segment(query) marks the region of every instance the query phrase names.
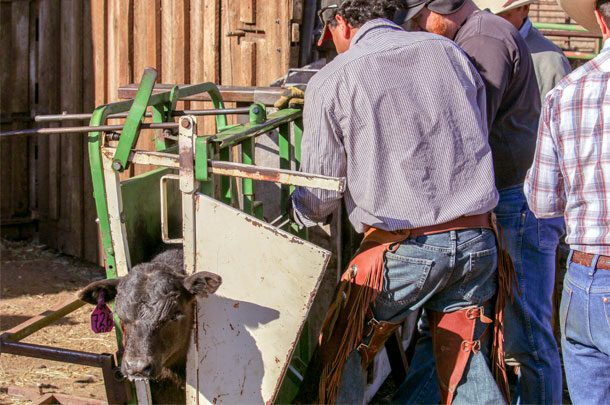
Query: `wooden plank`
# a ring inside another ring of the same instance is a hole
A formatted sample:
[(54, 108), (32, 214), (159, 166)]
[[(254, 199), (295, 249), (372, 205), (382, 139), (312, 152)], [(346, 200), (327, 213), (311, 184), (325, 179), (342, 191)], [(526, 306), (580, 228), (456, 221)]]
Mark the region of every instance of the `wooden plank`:
[(256, 42), (242, 41), (240, 45), (241, 51), (241, 76), (240, 84), (250, 86), (254, 86), (256, 83), (257, 63), (256, 52)]
[(221, 64), (222, 68), (220, 74), (220, 84), (227, 85), (238, 85), (234, 77), (234, 62), (238, 65), (239, 59), (234, 59), (233, 52), (236, 47), (238, 51), (238, 43), (239, 37), (235, 36), (229, 36), (228, 34), (236, 30), (238, 26), (238, 9), (233, 3), (237, 0), (222, 0), (221, 17), (221, 43), (220, 47), (221, 57)]
[[(37, 45), (38, 26), (37, 22), (39, 10), (39, 2), (34, 2), (30, 4), (30, 21), (34, 23), (29, 23), (29, 42), (30, 40), (29, 51), (29, 107), (31, 116), (35, 116), (38, 108), (38, 85), (37, 80), (38, 70)], [(34, 218), (39, 218), (38, 205), (38, 192), (37, 188), (38, 180), (38, 141), (37, 137), (30, 137), (29, 142), (29, 153), (30, 163), (29, 168), (30, 186), (29, 184), (30, 195), (29, 199), (30, 205), (30, 215)]]
[[(39, 6), (38, 65), (38, 80), (39, 110), (42, 114), (57, 113), (59, 106), (59, 70), (60, 62), (59, 58), (60, 28), (60, 0), (41, 0)], [(39, 198), (41, 214), (40, 229), (40, 241), (55, 248), (57, 230), (55, 226), (55, 221), (58, 216), (58, 182), (59, 144), (57, 135), (39, 136), (38, 160)]]
[(107, 15), (107, 0), (95, 0), (90, 4), (91, 8), (91, 13), (87, 21), (90, 21), (92, 37), (92, 54), (93, 74), (95, 101), (95, 107), (106, 103), (108, 98), (106, 89), (107, 75), (107, 62), (108, 58), (107, 51), (106, 25)]
[(247, 24), (256, 24), (256, 0), (240, 0), (239, 6), (240, 11), (239, 22)]
[[(12, 94), (11, 107), (11, 112), (27, 113), (29, 109), (29, 27), (30, 21), (29, 2), (12, 2), (12, 59), (12, 80), (10, 93)], [(29, 212), (29, 169), (28, 138), (12, 138), (11, 162), (11, 191), (10, 195), (11, 203), (11, 217), (27, 217)], [(28, 127), (25, 122), (20, 122), (15, 129)]]
[(188, 0), (161, 0), (162, 8), (162, 40), (161, 44), (162, 54), (162, 76), (159, 80), (176, 83), (189, 82), (188, 72), (190, 63), (188, 58), (190, 45), (189, 34), (188, 4)]
[[(83, 187), (83, 253), (82, 257), (86, 260), (94, 263), (98, 262), (98, 242), (97, 244), (98, 234), (95, 219), (97, 217), (93, 195), (93, 190), (88, 155), (88, 143), (83, 141), (82, 144), (82, 151), (83, 161), (82, 165)], [(83, 68), (82, 89), (83, 87), (82, 111), (92, 111), (95, 107), (95, 87), (94, 54), (92, 24), (90, 24), (92, 13), (92, 7), (91, 2), (83, 2), (82, 18), (83, 24), (82, 34), (83, 42), (82, 62)]]
[[(143, 72), (146, 67), (156, 67), (158, 48), (156, 42), (158, 36), (157, 33), (160, 29), (160, 21), (156, 21), (159, 10), (155, 6), (155, 0), (135, 0), (134, 4), (133, 23), (133, 47), (134, 69), (134, 76), (138, 77)], [(155, 150), (155, 140), (154, 142), (155, 131), (142, 131), (135, 148), (142, 150)], [(154, 166), (146, 165), (135, 165), (133, 174), (138, 175), (147, 172), (155, 168)]]
[[(63, 134), (61, 138), (60, 193), (60, 211), (59, 226), (61, 231), (58, 242), (62, 251), (73, 256), (82, 257), (83, 253), (83, 174), (82, 170), (83, 162), (83, 135)], [(83, 86), (83, 26), (82, 22), (83, 8), (83, 2), (79, 0), (61, 0), (61, 30), (60, 99), (61, 111), (67, 111), (76, 113), (82, 111)], [(79, 121), (66, 121), (63, 126), (71, 126), (78, 125)]]
[[(10, 114), (12, 105), (11, 100), (11, 58), (12, 46), (4, 46), (0, 48), (0, 85), (3, 90), (0, 93), (0, 112), (4, 114)], [(11, 173), (11, 152), (12, 140), (3, 138), (0, 142), (0, 171), (3, 175), (0, 178), (0, 195), (9, 197), (11, 185), (10, 181), (11, 177), (4, 174)], [(6, 39), (9, 45), (11, 41), (11, 28), (12, 22), (11, 3), (0, 2), (0, 35)], [(0, 199), (0, 219), (7, 219), (11, 217), (11, 199), (4, 197)], [(0, 126), (3, 131), (12, 129), (12, 125), (6, 124)]]
[[(191, 31), (190, 35), (191, 47), (191, 70), (190, 75), (192, 83), (211, 82), (219, 85), (220, 81), (220, 0), (211, 0), (204, 2), (191, 2)], [(199, 133), (207, 134), (216, 133), (216, 125), (214, 117), (200, 117), (198, 120), (198, 129)], [(195, 104), (193, 108), (212, 108), (211, 103)]]

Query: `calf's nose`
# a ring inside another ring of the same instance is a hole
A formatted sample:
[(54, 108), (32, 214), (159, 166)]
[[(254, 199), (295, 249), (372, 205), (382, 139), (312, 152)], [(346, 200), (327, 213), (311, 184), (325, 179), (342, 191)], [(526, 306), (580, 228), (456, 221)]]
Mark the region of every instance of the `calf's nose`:
[(126, 376), (136, 376), (149, 377), (152, 375), (153, 367), (151, 361), (147, 359), (127, 359), (123, 358), (123, 365)]

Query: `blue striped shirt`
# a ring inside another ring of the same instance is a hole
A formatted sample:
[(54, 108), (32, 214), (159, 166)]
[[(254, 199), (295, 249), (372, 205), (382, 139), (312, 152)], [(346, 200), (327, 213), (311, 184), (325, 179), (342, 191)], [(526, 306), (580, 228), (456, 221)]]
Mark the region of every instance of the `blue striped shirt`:
[(301, 171), (347, 178), (347, 187), (344, 195), (331, 191), (298, 187), (293, 194), (294, 217), (300, 225), (311, 226), (326, 219), (339, 205), (344, 197), (350, 221), (359, 233), (368, 225), (387, 230), (406, 229), (443, 223), (461, 216), (484, 213), (493, 209), (498, 200), (487, 128), (484, 85), (478, 73), (466, 56), (453, 42), (440, 36), (422, 32), (407, 32), (389, 21), (378, 18), (363, 25), (352, 40), (349, 50), (338, 56), (311, 79), (306, 90), (304, 113)]

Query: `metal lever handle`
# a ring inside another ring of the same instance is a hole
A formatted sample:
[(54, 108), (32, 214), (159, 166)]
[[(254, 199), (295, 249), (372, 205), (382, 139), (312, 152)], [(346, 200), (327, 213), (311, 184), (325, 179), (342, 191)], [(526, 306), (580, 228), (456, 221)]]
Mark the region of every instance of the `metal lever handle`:
[(167, 212), (167, 181), (172, 180), (179, 181), (180, 179), (179, 175), (173, 174), (168, 174), (161, 177), (160, 182), (160, 204), (161, 226), (161, 237), (163, 242), (167, 244), (174, 244), (183, 243), (183, 238), (170, 239), (169, 234), (169, 228)]

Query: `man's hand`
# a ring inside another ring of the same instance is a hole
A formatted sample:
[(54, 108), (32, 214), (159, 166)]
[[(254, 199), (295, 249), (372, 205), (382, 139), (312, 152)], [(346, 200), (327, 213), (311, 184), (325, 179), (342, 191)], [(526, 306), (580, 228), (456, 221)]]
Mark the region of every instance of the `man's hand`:
[(296, 87), (287, 87), (281, 97), (274, 103), (274, 107), (279, 109), (292, 108), (298, 108), (302, 109), (304, 104), (304, 98), (305, 94), (304, 91)]

